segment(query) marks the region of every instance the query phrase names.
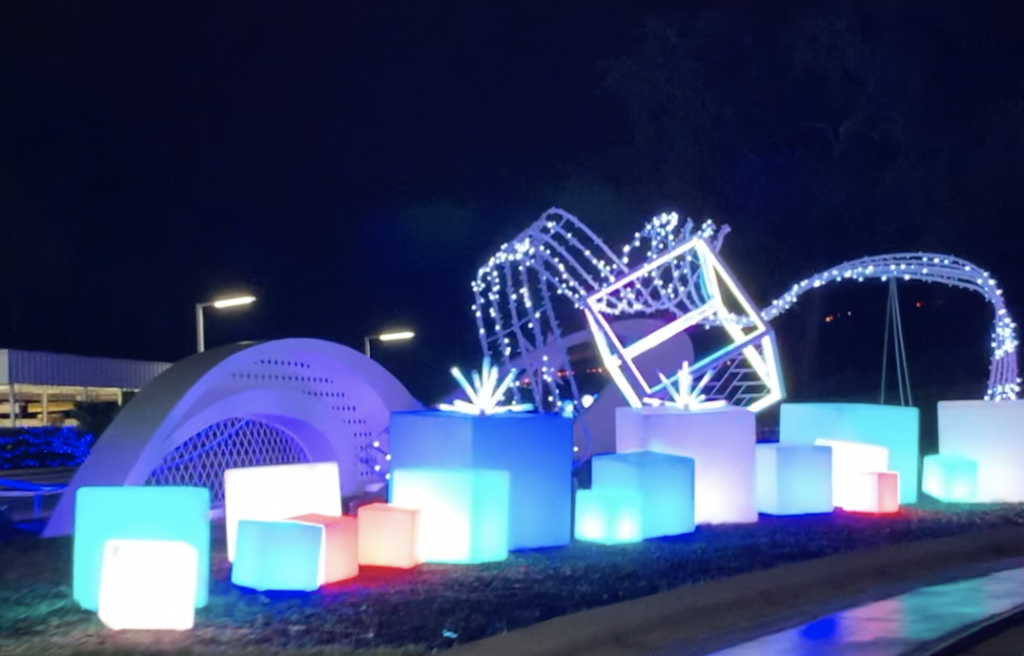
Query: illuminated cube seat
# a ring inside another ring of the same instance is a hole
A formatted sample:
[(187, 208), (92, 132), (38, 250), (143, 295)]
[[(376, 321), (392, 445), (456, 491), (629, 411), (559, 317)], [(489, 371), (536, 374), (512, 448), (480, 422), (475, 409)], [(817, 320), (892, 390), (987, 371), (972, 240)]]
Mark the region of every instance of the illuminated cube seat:
[(291, 520), (243, 520), (238, 521), (237, 532), (237, 548), (231, 572), (231, 581), (236, 585), (261, 591), (315, 591), (320, 587), (323, 574), (322, 554), (325, 528), (321, 525)]
[(421, 562), (417, 554), (416, 543), (419, 518), (419, 510), (402, 508), (382, 503), (375, 503), (362, 506), (357, 510), (358, 528), (358, 559), (360, 565), (401, 568), (406, 569), (417, 566)]
[(816, 439), (815, 445), (830, 447), (832, 451), (832, 494), (834, 506), (846, 509), (849, 505), (858, 503), (863, 494), (863, 483), (859, 474), (870, 472), (885, 472), (889, 470), (889, 450), (877, 445), (829, 439)]
[(643, 495), (634, 488), (602, 488), (589, 490), (581, 489), (576, 492), (576, 501), (574, 535), (577, 540), (607, 544), (618, 544), (639, 542), (644, 538)]
[(977, 483), (975, 501), (984, 503), (999, 502), (1024, 503), (1024, 400), (1009, 401), (943, 401), (938, 403), (938, 440), (940, 454), (962, 456), (977, 462)]
[(141, 630), (187, 630), (193, 628), (195, 612), (199, 555), (195, 547), (184, 542), (151, 540), (107, 540), (104, 547), (99, 589), (98, 615), (103, 624), (114, 630), (132, 629)]
[(311, 514), (294, 517), (290, 521), (306, 523), (322, 527), (322, 535), (320, 555), (320, 571), (318, 579), (321, 585), (337, 582), (356, 577), (359, 573), (357, 527), (356, 517), (336, 517)]
[(895, 472), (862, 472), (848, 476), (847, 481), (848, 487), (844, 500), (843, 510), (850, 512), (880, 514), (897, 513), (900, 507), (899, 498), (899, 474)]
[(774, 515), (796, 515), (833, 512), (833, 502), (832, 451), (830, 446), (771, 444), (759, 444), (756, 450), (758, 510), (763, 513)]
[(228, 558), (234, 560), (238, 521), (243, 519), (278, 520), (305, 514), (314, 514), (341, 517), (342, 507), (339, 469), (336, 462), (319, 462), (229, 469), (224, 472), (225, 506), (225, 518)]
[(868, 404), (826, 403), (784, 403), (780, 411), (780, 442), (784, 444), (813, 444), (820, 438), (874, 445), (886, 448), (889, 454), (889, 465), (884, 469), (899, 472), (901, 481), (900, 502), (907, 505), (917, 501), (920, 459), (919, 440), (919, 412), (918, 408)]
[(948, 454), (931, 454), (923, 459), (922, 491), (937, 499), (949, 502), (970, 502), (975, 500), (978, 480), (978, 466), (976, 462), (963, 456)]
[(731, 407), (694, 412), (689, 412), (663, 406), (638, 408), (618, 408), (616, 412), (616, 449), (619, 453), (648, 451), (692, 458), (695, 462), (695, 519), (697, 523), (733, 523), (756, 522), (758, 518), (755, 485), (755, 461), (756, 427), (754, 413), (741, 408)]
[(465, 468), (505, 470), (510, 476), (509, 545), (510, 550), (562, 546), (569, 544), (571, 533), (573, 442), (573, 420), (556, 415), (529, 413), (511, 413), (489, 416), (474, 416), (442, 411), (392, 412), (389, 441), (392, 470), (406, 468)]
[(633, 490), (641, 495), (642, 535), (644, 539), (689, 533), (695, 530), (694, 507), (694, 485), (695, 464), (692, 458), (649, 452), (631, 452), (633, 453), (596, 455), (592, 459), (592, 490), (615, 489)]
[(392, 470), (390, 482), (391, 501), (395, 506), (418, 509), (417, 554), (424, 562), (451, 563), (479, 563), (505, 560), (508, 552), (510, 474), (506, 471), (479, 469), (406, 468)]
[(195, 607), (204, 607), (208, 599), (210, 563), (210, 496), (207, 488), (164, 486), (86, 486), (76, 490), (73, 550), (73, 598), (85, 609), (98, 611), (100, 582), (106, 541), (111, 540), (150, 540), (183, 542), (193, 547), (198, 555), (198, 565), (195, 575)]

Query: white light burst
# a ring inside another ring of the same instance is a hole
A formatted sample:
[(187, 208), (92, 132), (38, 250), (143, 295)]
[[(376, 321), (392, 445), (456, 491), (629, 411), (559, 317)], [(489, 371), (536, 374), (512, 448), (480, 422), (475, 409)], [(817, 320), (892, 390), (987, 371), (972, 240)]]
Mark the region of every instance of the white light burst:
[(441, 403), (437, 406), (441, 410), (471, 415), (493, 415), (508, 412), (526, 412), (534, 409), (533, 404), (523, 403), (508, 405), (500, 405), (516, 376), (516, 370), (512, 369), (499, 384), (499, 368), (492, 365), (490, 357), (484, 356), (481, 372), (471, 371), (472, 385), (466, 378), (458, 367), (453, 367), (450, 372), (468, 396), (469, 402), (457, 398), (450, 404)]
[(644, 398), (644, 403), (654, 406), (665, 405), (688, 411), (698, 412), (723, 407), (729, 404), (724, 400), (706, 401), (706, 396), (700, 393), (713, 375), (713, 371), (707, 372), (698, 384), (694, 388), (692, 376), (689, 369), (689, 363), (684, 361), (677, 377), (677, 383), (674, 387), (672, 382), (659, 371), (658, 375), (672, 400), (666, 400), (655, 398)]

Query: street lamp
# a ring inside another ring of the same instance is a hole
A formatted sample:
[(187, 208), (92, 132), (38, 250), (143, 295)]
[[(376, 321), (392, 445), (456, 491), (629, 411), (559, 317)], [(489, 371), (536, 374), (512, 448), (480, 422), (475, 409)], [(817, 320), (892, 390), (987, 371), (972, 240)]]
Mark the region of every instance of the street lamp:
[(197, 303), (195, 307), (196, 318), (197, 352), (202, 353), (205, 349), (204, 326), (203, 308), (212, 307), (216, 309), (223, 309), (242, 306), (247, 306), (253, 303), (257, 299), (253, 296), (248, 295), (244, 296), (230, 297), (209, 302), (201, 303)]
[(370, 348), (371, 340), (377, 340), (381, 342), (402, 341), (406, 341), (412, 339), (416, 334), (411, 331), (398, 331), (394, 332), (386, 333), (374, 336), (364, 336), (364, 354), (369, 358), (371, 352)]

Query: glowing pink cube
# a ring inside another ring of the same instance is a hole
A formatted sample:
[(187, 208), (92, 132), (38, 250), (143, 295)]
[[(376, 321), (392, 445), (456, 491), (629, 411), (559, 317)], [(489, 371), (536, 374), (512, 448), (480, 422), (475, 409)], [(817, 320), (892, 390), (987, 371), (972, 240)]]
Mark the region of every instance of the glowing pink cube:
[(421, 563), (417, 553), (417, 534), (419, 518), (419, 510), (398, 507), (383, 503), (375, 503), (362, 506), (357, 510), (358, 528), (358, 559), (360, 565), (400, 568), (405, 569), (415, 567)]
[(356, 577), (359, 572), (358, 557), (357, 520), (353, 517), (335, 517), (313, 514), (294, 517), (291, 521), (320, 526), (323, 530), (320, 554), (319, 585), (332, 583)]
[(899, 473), (895, 472), (862, 472), (855, 474), (851, 474), (847, 479), (848, 486), (842, 508), (849, 512), (880, 514), (889, 514), (898, 512), (900, 507)]

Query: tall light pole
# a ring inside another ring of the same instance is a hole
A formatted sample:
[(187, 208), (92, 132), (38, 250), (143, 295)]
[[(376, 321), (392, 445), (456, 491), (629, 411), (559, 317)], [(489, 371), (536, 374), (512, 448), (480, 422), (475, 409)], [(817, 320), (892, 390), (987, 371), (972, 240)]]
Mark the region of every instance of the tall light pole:
[(416, 334), (411, 331), (394, 331), (396, 332), (384, 333), (378, 335), (364, 336), (364, 353), (369, 359), (371, 352), (371, 341), (376, 340), (381, 342), (402, 341), (406, 341), (412, 339)]
[(204, 317), (203, 312), (204, 308), (211, 307), (218, 309), (222, 309), (250, 305), (257, 299), (253, 296), (248, 295), (244, 296), (231, 297), (203, 303), (199, 303), (195, 304), (196, 324), (197, 346), (197, 352), (202, 353), (205, 349), (204, 324)]

